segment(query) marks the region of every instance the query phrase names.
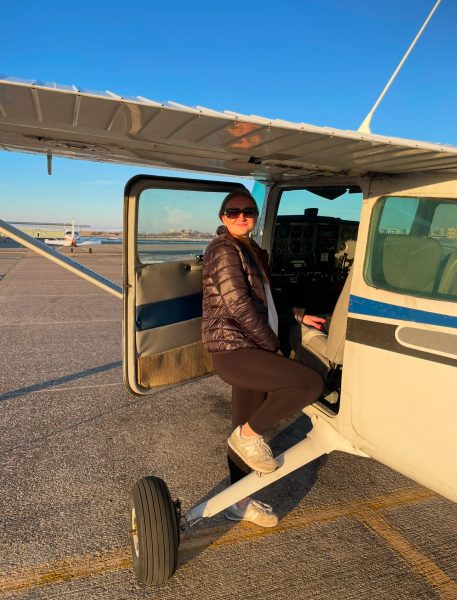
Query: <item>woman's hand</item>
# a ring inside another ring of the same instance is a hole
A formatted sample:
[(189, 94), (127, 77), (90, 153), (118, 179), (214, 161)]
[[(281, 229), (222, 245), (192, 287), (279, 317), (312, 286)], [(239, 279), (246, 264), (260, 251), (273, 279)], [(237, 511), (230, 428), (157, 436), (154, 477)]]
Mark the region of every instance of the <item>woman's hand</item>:
[(322, 325), (319, 323), (325, 323), (326, 319), (311, 315), (306, 315), (306, 313), (303, 317), (302, 322), (304, 325), (311, 326), (319, 330), (322, 330)]
[(293, 310), (293, 314), (295, 319), (298, 323), (313, 327), (319, 330), (322, 330), (322, 325), (319, 323), (325, 323), (326, 319), (311, 315), (307, 315), (305, 312), (305, 308), (299, 308), (295, 307), (291, 310)]

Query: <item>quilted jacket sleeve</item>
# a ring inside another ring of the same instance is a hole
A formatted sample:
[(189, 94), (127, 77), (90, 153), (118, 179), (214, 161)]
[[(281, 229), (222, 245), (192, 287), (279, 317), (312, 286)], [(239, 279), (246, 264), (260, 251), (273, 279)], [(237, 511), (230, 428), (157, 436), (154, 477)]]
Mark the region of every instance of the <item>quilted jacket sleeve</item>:
[(219, 243), (212, 246), (205, 255), (205, 266), (206, 274), (211, 280), (231, 318), (235, 320), (245, 336), (253, 342), (257, 347), (271, 351), (276, 351), (279, 346), (278, 339), (263, 317), (259, 312), (251, 295), (249, 283), (243, 269), (240, 257), (236, 249), (230, 244)]

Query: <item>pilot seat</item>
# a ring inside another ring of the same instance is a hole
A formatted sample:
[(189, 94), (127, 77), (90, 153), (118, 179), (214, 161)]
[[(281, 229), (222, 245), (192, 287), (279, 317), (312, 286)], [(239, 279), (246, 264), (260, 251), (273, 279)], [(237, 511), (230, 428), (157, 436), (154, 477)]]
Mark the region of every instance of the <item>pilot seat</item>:
[(352, 278), (352, 269), (348, 275), (332, 314), (328, 334), (315, 328), (304, 325), (295, 325), (291, 328), (289, 340), (295, 355), (295, 359), (300, 361), (320, 372), (326, 383), (326, 389), (323, 396), (323, 401), (334, 406), (338, 403), (341, 377), (341, 368), (344, 356), (344, 344), (346, 336), (350, 290)]

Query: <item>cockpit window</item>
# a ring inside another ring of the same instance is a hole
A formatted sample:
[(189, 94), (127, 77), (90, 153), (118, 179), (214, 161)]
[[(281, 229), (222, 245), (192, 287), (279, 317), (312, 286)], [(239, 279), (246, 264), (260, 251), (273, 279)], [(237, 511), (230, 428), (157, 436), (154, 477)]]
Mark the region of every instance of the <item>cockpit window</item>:
[(322, 217), (330, 217), (359, 222), (362, 202), (362, 195), (359, 189), (356, 190), (348, 188), (327, 188), (314, 188), (292, 190), (288, 190), (282, 193), (278, 211), (278, 215), (303, 215), (306, 209), (317, 209), (317, 214)]
[(455, 301), (457, 297), (457, 201), (444, 199), (395, 197), (385, 197), (379, 201), (374, 210), (369, 240), (369, 251), (367, 255), (364, 272), (366, 281), (373, 286), (399, 293), (438, 299)]
[(279, 309), (290, 306), (305, 306), (308, 312), (318, 314), (332, 312), (354, 259), (362, 199), (362, 194), (359, 188), (348, 188), (344, 186), (323, 186), (282, 190), (274, 229), (270, 263), (275, 301)]

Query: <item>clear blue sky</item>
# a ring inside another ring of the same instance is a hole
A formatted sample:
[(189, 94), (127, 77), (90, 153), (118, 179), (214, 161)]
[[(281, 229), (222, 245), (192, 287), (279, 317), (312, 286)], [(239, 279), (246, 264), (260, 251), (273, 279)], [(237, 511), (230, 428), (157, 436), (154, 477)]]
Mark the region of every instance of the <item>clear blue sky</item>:
[[(0, 74), (72, 85), (89, 90), (110, 90), (123, 96), (142, 95), (158, 101), (174, 100), (189, 105), (201, 104), (210, 108), (357, 130), (436, 0), (324, 0), (200, 2), (138, 0), (130, 3), (100, 0), (74, 2), (24, 0), (3, 3), (0, 45)], [(60, 159), (54, 159), (52, 177), (47, 176), (45, 157), (0, 152), (0, 217), (10, 220), (68, 221), (73, 215), (78, 222), (109, 226), (121, 225), (123, 187), (127, 179), (139, 172), (159, 173), (155, 170)], [(423, 35), (371, 123), (374, 133), (457, 145), (457, 122), (455, 115), (457, 96), (455, 31), (457, 23), (457, 1), (443, 0)]]

